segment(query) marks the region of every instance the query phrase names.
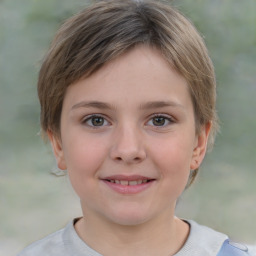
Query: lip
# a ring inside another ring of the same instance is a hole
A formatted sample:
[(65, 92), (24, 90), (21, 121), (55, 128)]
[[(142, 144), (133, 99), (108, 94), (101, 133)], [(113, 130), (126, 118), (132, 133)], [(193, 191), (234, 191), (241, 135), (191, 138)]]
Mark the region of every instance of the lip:
[(138, 175), (133, 175), (129, 176), (123, 175), (114, 175), (112, 176), (104, 177), (104, 178), (100, 180), (112, 190), (118, 193), (123, 194), (136, 194), (144, 191), (151, 187), (156, 180), (156, 179), (149, 177)]

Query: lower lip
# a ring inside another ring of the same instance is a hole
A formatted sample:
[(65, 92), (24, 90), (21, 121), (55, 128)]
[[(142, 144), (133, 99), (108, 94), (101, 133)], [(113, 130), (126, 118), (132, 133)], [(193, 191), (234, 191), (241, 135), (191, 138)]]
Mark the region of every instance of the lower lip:
[(115, 183), (111, 183), (111, 182), (104, 180), (102, 181), (110, 188), (116, 192), (117, 192), (121, 194), (136, 194), (142, 192), (146, 190), (150, 187), (151, 187), (155, 180), (149, 181), (149, 182), (136, 185), (123, 185)]

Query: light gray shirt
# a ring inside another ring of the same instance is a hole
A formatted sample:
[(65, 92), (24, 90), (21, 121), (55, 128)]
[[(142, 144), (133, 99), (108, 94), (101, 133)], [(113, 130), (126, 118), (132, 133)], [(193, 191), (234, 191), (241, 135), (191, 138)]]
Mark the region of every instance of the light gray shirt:
[[(103, 256), (88, 246), (78, 235), (74, 227), (74, 221), (72, 221), (64, 228), (32, 244), (26, 248), (19, 254), (16, 256)], [(223, 243), (228, 237), (224, 234), (220, 233), (209, 228), (198, 224), (196, 222), (189, 220), (191, 221), (187, 221), (190, 225), (190, 233), (186, 242), (179, 252), (176, 253), (175, 256), (216, 256), (220, 249)]]

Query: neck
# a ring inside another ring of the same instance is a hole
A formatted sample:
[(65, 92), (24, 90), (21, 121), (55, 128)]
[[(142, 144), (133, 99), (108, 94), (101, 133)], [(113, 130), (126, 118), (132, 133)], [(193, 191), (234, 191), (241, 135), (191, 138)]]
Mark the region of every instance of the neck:
[(154, 256), (152, 255), (167, 256), (174, 255), (182, 247), (186, 240), (189, 232), (189, 225), (175, 217), (170, 211), (166, 211), (162, 215), (155, 219), (138, 225), (131, 226), (121, 225), (114, 223), (110, 223), (101, 219), (94, 215), (90, 216), (86, 215), (86, 218), (83, 218), (78, 221), (75, 227), (79, 236), (92, 248), (105, 256), (126, 256), (131, 255), (142, 256)]

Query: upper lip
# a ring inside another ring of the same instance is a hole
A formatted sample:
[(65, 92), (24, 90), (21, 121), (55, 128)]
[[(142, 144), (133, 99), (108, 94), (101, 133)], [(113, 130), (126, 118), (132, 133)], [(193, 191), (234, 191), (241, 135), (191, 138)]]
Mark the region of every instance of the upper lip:
[(137, 175), (110, 175), (112, 176), (108, 176), (101, 179), (104, 180), (115, 180), (130, 181), (147, 180), (154, 180), (154, 178), (145, 176)]

